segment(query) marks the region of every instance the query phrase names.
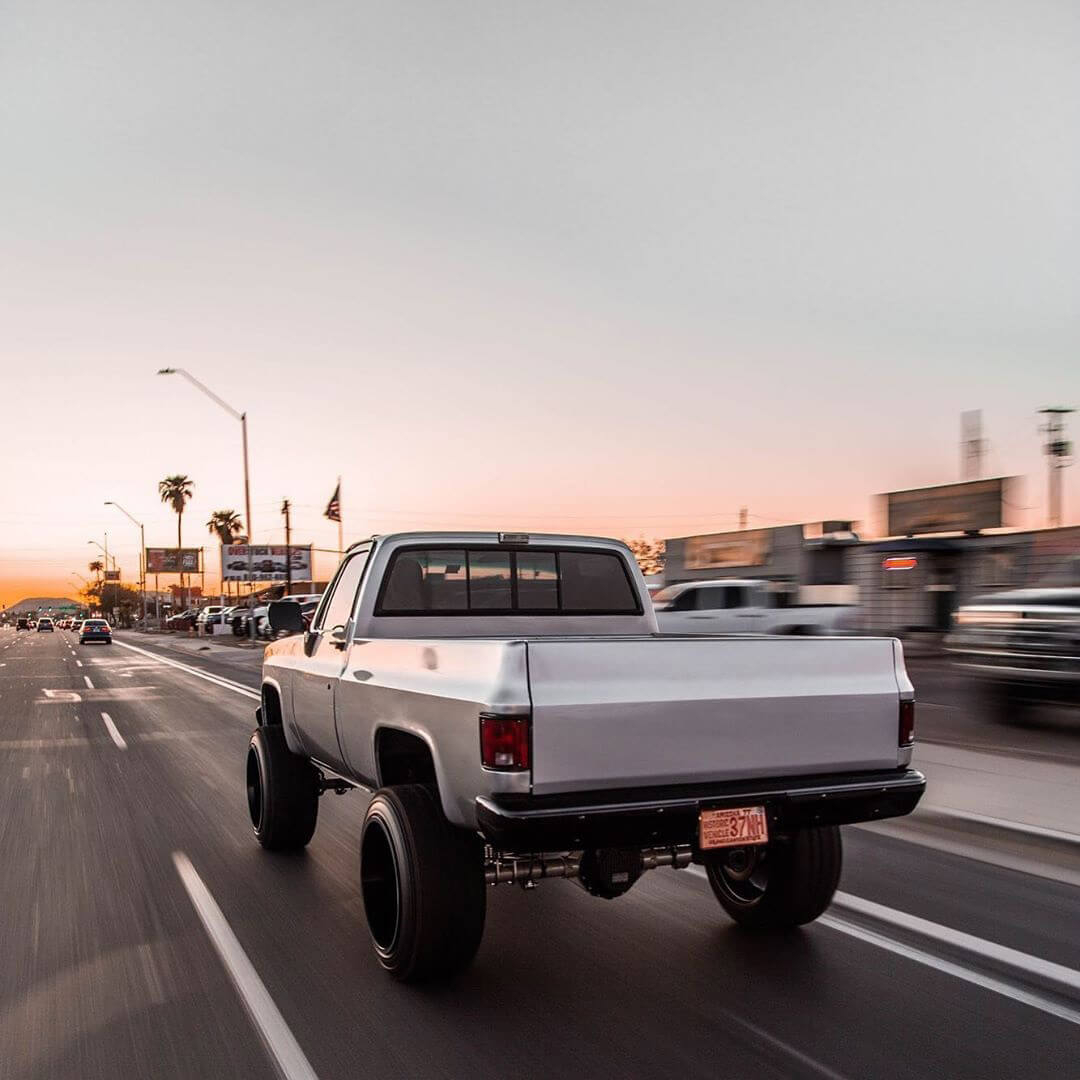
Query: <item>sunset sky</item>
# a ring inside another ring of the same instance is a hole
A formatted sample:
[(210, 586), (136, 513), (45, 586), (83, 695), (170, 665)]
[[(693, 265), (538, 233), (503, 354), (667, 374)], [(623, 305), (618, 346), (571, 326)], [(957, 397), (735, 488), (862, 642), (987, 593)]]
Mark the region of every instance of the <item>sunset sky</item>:
[[(754, 525), (867, 515), (873, 492), (959, 479), (959, 412), (983, 409), (989, 473), (1025, 475), (1023, 524), (1045, 523), (1045, 476), (1036, 409), (1080, 402), (1080, 6), (1066, 2), (585, 3), (301, 3), (9, 0), (0, 7), (0, 384), (4, 453), (0, 481), (0, 604), (33, 594), (72, 595), (106, 530), (128, 581), (137, 578), (138, 531), (106, 499), (144, 519), (151, 545), (175, 541), (175, 516), (157, 497), (157, 480), (180, 471), (195, 481), (184, 541), (217, 549), (204, 524), (213, 509), (243, 509), (239, 424), (180, 379), (154, 376), (161, 366), (185, 367), (250, 418), (255, 542), (282, 542), (281, 498), (294, 501), (294, 540), (336, 548), (336, 527), (320, 516), (341, 473), (346, 539), (407, 527), (488, 527), (664, 537), (733, 527), (744, 504)], [(1080, 468), (1066, 472), (1066, 519), (1080, 521)]]

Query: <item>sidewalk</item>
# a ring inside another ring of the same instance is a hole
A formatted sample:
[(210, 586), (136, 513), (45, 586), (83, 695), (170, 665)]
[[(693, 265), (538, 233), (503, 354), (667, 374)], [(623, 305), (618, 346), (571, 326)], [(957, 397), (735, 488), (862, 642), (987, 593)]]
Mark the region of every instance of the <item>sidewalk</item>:
[(930, 743), (917, 743), (913, 764), (927, 775), (927, 791), (916, 814), (925, 811), (970, 815), (1065, 834), (1080, 845), (1080, 766), (963, 749)]

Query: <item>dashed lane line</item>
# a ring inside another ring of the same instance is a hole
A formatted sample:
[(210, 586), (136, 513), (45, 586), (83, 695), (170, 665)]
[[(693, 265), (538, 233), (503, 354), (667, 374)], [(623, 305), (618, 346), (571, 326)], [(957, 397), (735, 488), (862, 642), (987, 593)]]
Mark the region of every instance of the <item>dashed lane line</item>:
[(317, 1080), (316, 1074), (213, 897), (185, 853), (176, 850), (172, 856), (176, 869), (200, 920), (237, 990), (268, 1051), (284, 1080)]
[(127, 750), (127, 744), (117, 728), (114, 722), (108, 713), (102, 711), (101, 716), (107, 730), (113, 741), (120, 750)]
[(88, 689), (95, 689), (94, 685), (89, 677), (84, 675), (84, 680), (85, 684)]

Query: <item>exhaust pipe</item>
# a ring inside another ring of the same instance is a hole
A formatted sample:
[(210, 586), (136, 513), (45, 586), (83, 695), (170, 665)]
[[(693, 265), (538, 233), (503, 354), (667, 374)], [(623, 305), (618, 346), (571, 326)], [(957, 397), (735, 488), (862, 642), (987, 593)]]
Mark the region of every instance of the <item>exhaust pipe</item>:
[[(556, 855), (541, 854), (528, 857), (504, 856), (494, 855), (485, 861), (484, 875), (487, 884), (519, 884), (531, 888), (537, 881), (549, 878), (575, 879), (580, 876), (583, 852)], [(678, 845), (669, 847), (640, 849), (641, 871), (663, 867), (684, 868), (692, 862), (692, 849), (690, 845)]]

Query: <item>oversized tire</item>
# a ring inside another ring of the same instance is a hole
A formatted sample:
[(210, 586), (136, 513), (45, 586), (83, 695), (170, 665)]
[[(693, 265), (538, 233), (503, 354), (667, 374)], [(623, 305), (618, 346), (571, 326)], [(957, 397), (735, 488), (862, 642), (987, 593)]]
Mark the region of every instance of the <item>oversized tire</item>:
[(447, 823), (435, 792), (423, 784), (405, 784), (381, 788), (373, 797), (366, 812), (361, 839), (361, 887), (365, 911), (375, 953), (382, 968), (403, 982), (448, 978), (471, 964), (482, 938), (486, 909), (486, 887), (483, 871), (483, 847), (477, 836)]
[(786, 929), (811, 922), (824, 912), (836, 891), (842, 867), (842, 846), (838, 826), (823, 826), (796, 831), (765, 846), (726, 849), (706, 857), (706, 870), (713, 892), (728, 915), (743, 927), (758, 930)]
[(311, 840), (317, 823), (319, 788), (317, 770), (307, 759), (292, 753), (287, 746), (283, 730), (279, 725), (265, 725), (257, 728), (251, 736), (247, 758), (246, 777), (248, 805), (255, 837), (265, 849), (279, 851), (302, 849)]

